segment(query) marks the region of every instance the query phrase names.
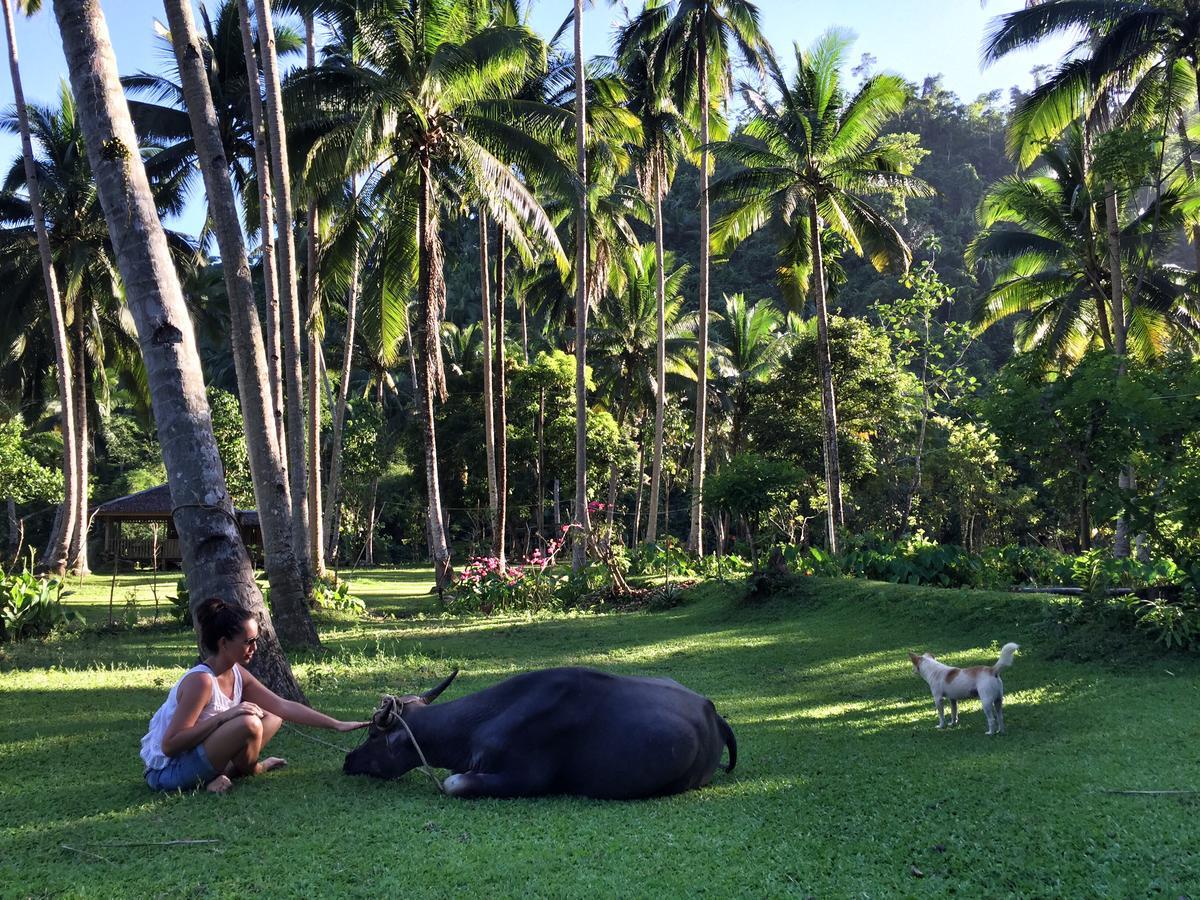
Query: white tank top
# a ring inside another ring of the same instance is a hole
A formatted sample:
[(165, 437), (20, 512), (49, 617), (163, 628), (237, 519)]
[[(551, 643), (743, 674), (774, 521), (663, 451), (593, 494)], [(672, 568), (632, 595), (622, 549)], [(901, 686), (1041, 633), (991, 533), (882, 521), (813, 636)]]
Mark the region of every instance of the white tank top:
[(218, 684), (217, 677), (206, 664), (201, 663), (188, 670), (171, 689), (166, 700), (151, 719), (148, 732), (142, 739), (140, 755), (147, 769), (163, 769), (171, 760), (162, 750), (162, 742), (166, 731), (175, 713), (178, 701), (177, 694), (181, 682), (195, 672), (207, 673), (211, 682), (211, 695), (197, 718), (198, 723), (242, 703), (242, 678), (239, 665), (233, 666), (234, 681), (232, 698), (225, 695)]

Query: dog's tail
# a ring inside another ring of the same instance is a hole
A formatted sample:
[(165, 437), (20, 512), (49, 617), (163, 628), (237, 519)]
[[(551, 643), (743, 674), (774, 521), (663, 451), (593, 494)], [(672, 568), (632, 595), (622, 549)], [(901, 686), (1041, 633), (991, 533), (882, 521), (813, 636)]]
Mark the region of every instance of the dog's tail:
[(1008, 668), (1012, 665), (1014, 654), (1019, 648), (1018, 644), (1010, 642), (1003, 646), (996, 664), (992, 668), (994, 673), (998, 673), (1004, 669)]

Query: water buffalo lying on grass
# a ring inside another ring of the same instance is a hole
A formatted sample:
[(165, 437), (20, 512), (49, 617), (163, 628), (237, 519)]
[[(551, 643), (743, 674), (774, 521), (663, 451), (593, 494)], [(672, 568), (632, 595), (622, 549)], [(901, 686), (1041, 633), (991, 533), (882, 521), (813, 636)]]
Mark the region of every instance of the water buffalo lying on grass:
[(448, 794), (463, 797), (521, 797), (554, 794), (570, 794), (603, 799), (632, 799), (674, 794), (708, 784), (728, 746), (730, 772), (736, 763), (736, 742), (731, 727), (716, 711), (711, 701), (669, 679), (619, 676), (583, 668), (555, 668), (517, 675), (484, 690), (437, 706), (431, 702), (450, 684), (457, 672), (423, 695), (399, 698), (396, 716), (379, 728), (379, 714), (366, 741), (345, 757), (344, 772), (396, 779), (427, 761), (429, 765), (452, 770), (443, 785)]

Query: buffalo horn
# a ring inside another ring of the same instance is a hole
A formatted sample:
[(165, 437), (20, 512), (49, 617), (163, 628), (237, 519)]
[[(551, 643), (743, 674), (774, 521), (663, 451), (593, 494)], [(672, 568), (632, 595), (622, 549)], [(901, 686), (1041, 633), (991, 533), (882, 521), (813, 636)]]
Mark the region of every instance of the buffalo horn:
[(450, 675), (439, 684), (428, 691), (420, 695), (421, 700), (427, 704), (431, 703), (450, 685), (457, 675), (459, 671), (456, 667)]

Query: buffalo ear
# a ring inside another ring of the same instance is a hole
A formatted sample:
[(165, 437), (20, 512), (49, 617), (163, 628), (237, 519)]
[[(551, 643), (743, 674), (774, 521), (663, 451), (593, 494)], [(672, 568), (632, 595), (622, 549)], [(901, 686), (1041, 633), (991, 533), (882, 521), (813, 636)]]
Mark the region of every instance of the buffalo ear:
[(451, 684), (460, 670), (456, 667), (449, 676), (436, 686), (428, 691), (420, 695), (420, 699), (427, 704), (431, 703)]

